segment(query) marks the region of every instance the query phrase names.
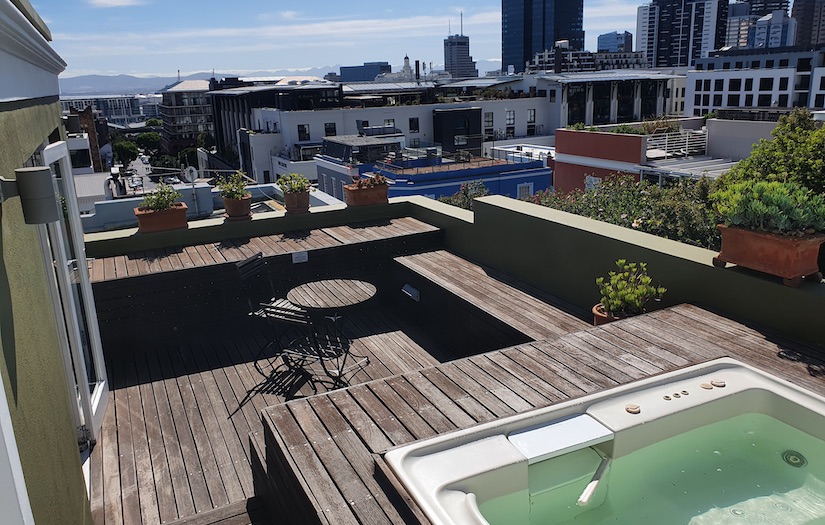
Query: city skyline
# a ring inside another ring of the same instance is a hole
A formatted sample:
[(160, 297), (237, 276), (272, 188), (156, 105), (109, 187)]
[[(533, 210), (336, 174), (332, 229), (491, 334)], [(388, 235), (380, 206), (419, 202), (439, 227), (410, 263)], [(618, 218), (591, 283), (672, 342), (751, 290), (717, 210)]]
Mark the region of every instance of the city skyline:
[[(464, 34), (470, 37), (470, 51), (476, 61), (501, 62), (501, 3), (496, 1), (469, 7), (465, 5), (446, 6), (427, 0), (405, 7), (403, 13), (372, 0), (358, 3), (356, 8), (327, 0), (316, 2), (300, 11), (278, 11), (262, 0), (250, 0), (241, 4), (197, 3), (190, 0), (162, 3), (157, 0), (83, 0), (71, 3), (60, 0), (41, 0), (33, 3), (52, 31), (54, 47), (69, 65), (63, 77), (90, 74), (152, 76), (171, 76), (180, 70), (182, 75), (200, 71), (245, 72), (360, 64), (364, 62), (386, 60), (397, 68), (405, 55), (440, 67), (443, 63), (443, 40), (449, 34), (459, 34), (459, 16), (464, 13)], [(637, 1), (617, 0), (584, 0), (584, 26), (587, 48), (595, 51), (597, 35), (611, 31), (635, 31)]]

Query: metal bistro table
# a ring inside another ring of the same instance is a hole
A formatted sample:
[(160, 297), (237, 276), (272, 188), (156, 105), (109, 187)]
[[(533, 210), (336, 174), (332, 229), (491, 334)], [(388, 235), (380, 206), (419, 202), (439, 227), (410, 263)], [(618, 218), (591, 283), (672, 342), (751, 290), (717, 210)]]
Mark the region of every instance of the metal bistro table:
[[(348, 378), (369, 364), (369, 358), (352, 353), (350, 347), (350, 341), (345, 335), (343, 329), (343, 318), (336, 312), (340, 309), (353, 306), (368, 301), (376, 294), (376, 287), (372, 284), (364, 281), (349, 279), (332, 279), (309, 282), (298, 286), (290, 290), (287, 295), (287, 300), (291, 303), (317, 313), (313, 334), (306, 338), (294, 341), (283, 353), (285, 365), (290, 368), (300, 368), (312, 378), (323, 374), (332, 380), (332, 388), (347, 386)], [(315, 390), (314, 378), (311, 384)], [(334, 315), (327, 315), (332, 310)], [(318, 314), (323, 318), (317, 319)]]
[(373, 297), (376, 293), (376, 287), (368, 282), (350, 279), (332, 279), (309, 282), (291, 289), (287, 295), (287, 299), (294, 304), (312, 310), (335, 310), (352, 306), (365, 302)]

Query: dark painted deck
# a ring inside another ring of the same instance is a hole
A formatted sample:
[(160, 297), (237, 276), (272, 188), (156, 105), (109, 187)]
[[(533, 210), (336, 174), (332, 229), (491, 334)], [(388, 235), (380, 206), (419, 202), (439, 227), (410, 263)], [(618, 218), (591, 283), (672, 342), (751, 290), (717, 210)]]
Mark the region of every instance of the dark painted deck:
[(259, 485), (270, 494), (262, 499), (285, 524), (427, 523), (419, 511), (392, 487), (391, 474), (387, 475), (380, 454), (388, 448), (551, 404), (671, 370), (727, 355), (825, 395), (825, 365), (804, 357), (809, 351), (688, 304), (563, 336), (554, 341), (538, 341), (487, 353), (301, 400), (290, 401), (264, 410), (266, 451), (265, 472), (257, 471)]

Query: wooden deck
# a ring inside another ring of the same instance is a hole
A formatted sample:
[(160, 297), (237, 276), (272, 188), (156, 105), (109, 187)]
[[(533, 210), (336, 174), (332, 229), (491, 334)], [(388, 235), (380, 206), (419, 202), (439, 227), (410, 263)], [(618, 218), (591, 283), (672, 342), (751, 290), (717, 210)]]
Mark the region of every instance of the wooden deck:
[(735, 322), (690, 305), (680, 306), (563, 336), (553, 341), (537, 341), (483, 354), (305, 399), (292, 401), (268, 408), (263, 413), (266, 449), (264, 462), (255, 473), (266, 496), (261, 499), (283, 523), (308, 524), (392, 524), (427, 522), (415, 505), (394, 489), (380, 454), (388, 448), (551, 404), (664, 372), (727, 355), (825, 395), (825, 365), (807, 357), (810, 350), (766, 335)]
[[(313, 391), (304, 378), (288, 372), (278, 358), (273, 361), (272, 374), (266, 379), (255, 370), (253, 357), (268, 340), (266, 324), (244, 326), (241, 322), (232, 332), (217, 335), (205, 327), (202, 336), (163, 347), (153, 347), (109, 360), (109, 375), (112, 391), (101, 438), (94, 447), (91, 460), (93, 517), (98, 525), (167, 523), (182, 518), (203, 515), (211, 510), (233, 504), (240, 505), (254, 495), (248, 433), (261, 430), (260, 412), (264, 407), (282, 402), (289, 397), (313, 395)], [(368, 381), (438, 364), (444, 357), (435, 343), (428, 341), (426, 351), (408, 335), (414, 331), (408, 326), (401, 327), (378, 306), (366, 308), (363, 315), (346, 319), (345, 330), (353, 339), (353, 351), (370, 357), (370, 364), (353, 378), (353, 382)], [(262, 367), (267, 367), (269, 355), (258, 360)], [(426, 342), (427, 334), (419, 334), (415, 339)]]
[(184, 269), (209, 266), (240, 261), (259, 253), (267, 257), (353, 244), (436, 231), (437, 228), (413, 218), (400, 218), (318, 229), (292, 232), (189, 246), (179, 246), (94, 259), (91, 269), (91, 279), (94, 283)]
[(527, 294), (527, 286), (510, 279), (506, 281), (500, 276), (491, 275), (491, 271), (444, 250), (438, 250), (418, 254), (396, 257), (395, 261), (499, 320), (521, 332), (529, 338), (537, 340), (552, 339), (568, 333), (586, 328), (587, 323), (548, 302), (556, 299), (531, 288)]

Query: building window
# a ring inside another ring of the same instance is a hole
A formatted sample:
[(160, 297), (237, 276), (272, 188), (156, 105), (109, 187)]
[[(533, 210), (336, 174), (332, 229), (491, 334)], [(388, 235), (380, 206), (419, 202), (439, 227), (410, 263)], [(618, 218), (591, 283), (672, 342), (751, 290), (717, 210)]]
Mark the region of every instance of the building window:
[(528, 124), (527, 127), (527, 136), (535, 136), (536, 134), (536, 125), (534, 124)]
[(724, 62), (723, 65), (723, 69), (726, 70), (730, 69), (730, 62)]
[(457, 146), (464, 146), (468, 145), (468, 137), (465, 135), (455, 135), (454, 138), (454, 145)]
[(329, 180), (328, 174), (323, 174), (323, 190), (324, 192), (328, 192), (330, 191)]
[(788, 88), (789, 78), (787, 77), (783, 77), (779, 79), (779, 89), (781, 90), (785, 90)]
[(311, 140), (310, 137), (309, 125), (305, 124), (297, 125), (298, 135), (298, 141), (307, 141)]
[(530, 124), (534, 124), (536, 121), (536, 110), (534, 109), (528, 109), (527, 112), (527, 123)]
[(413, 117), (409, 118), (409, 129), (410, 133), (418, 133), (419, 131), (419, 118), (417, 117)]
[(789, 63), (789, 60), (787, 59), (780, 59), (779, 63), (779, 67), (781, 68), (785, 68), (788, 67)]
[(722, 79), (716, 79), (714, 82), (714, 90), (717, 91), (722, 91), (724, 88), (724, 80)]
[(697, 79), (695, 82), (695, 90), (700, 92), (701, 90), (702, 92), (702, 81), (701, 79)]
[(709, 71), (714, 70), (715, 70), (715, 64), (714, 62), (710, 62), (709, 64), (708, 62), (708, 66), (707, 68)]
[(410, 141), (410, 147), (413, 148), (418, 148), (420, 145), (420, 139), (418, 138), (411, 138)]
[(820, 90), (825, 90), (825, 76), (823, 76), (820, 80)]
[(326, 123), (324, 124), (325, 130), (325, 136), (336, 136), (336, 123), (332, 122), (333, 123)]
[(384, 127), (395, 127), (395, 120), (393, 119), (385, 119), (384, 122)]
[(762, 91), (771, 91), (773, 88), (773, 78), (761, 78), (759, 84), (759, 90)]
[(735, 64), (735, 69), (742, 69), (743, 65), (743, 62), (741, 61), (737, 61)]
[(694, 105), (701, 105), (701, 94), (695, 94), (694, 99)]
[(484, 126), (485, 128), (489, 128), (493, 127), (494, 119), (494, 113), (492, 112), (485, 112), (484, 115)]
[(759, 69), (760, 67), (760, 61), (758, 60), (753, 60), (751, 63), (751, 69)]
[(515, 137), (515, 127), (513, 126), (506, 126), (505, 138), (510, 139)]
[(746, 79), (745, 80), (745, 91), (752, 91), (753, 89), (753, 80), (752, 78), (748, 78)]
[(704, 79), (704, 86), (703, 91), (708, 91), (708, 93), (711, 89), (711, 86), (710, 79), (706, 79), (705, 81)]
[(739, 91), (741, 90), (741, 86), (742, 84), (741, 79), (730, 79), (729, 82), (729, 91)]
[(514, 126), (515, 124), (515, 111), (513, 110), (507, 110), (505, 116), (505, 124), (508, 126)]
[(549, 98), (549, 102), (551, 103), (555, 103), (556, 101), (556, 89), (552, 89), (548, 91)]
[(774, 60), (766, 60), (765, 67), (769, 69), (774, 67)]
[(758, 99), (757, 103), (758, 107), (770, 107), (772, 102), (771, 99), (771, 95), (767, 94), (762, 94), (758, 96)]
[(710, 95), (708, 94), (706, 94), (702, 96), (702, 105), (704, 106), (708, 106), (710, 103)]
[(722, 94), (715, 94), (713, 97), (713, 106), (718, 108), (722, 106), (722, 101), (723, 97)]
[(525, 200), (529, 198), (533, 195), (534, 183), (522, 183), (517, 185), (517, 198), (520, 200)]
[(745, 96), (745, 107), (752, 107), (753, 105), (753, 95), (749, 94)]
[(825, 94), (820, 94), (815, 96), (815, 107), (820, 108), (822, 108), (825, 104)]
[(788, 95), (786, 94), (782, 94), (780, 95), (779, 96), (778, 103), (779, 107), (788, 107)]
[(740, 94), (730, 94), (732, 95), (728, 95), (727, 102), (727, 106), (730, 107), (739, 107), (740, 98)]

